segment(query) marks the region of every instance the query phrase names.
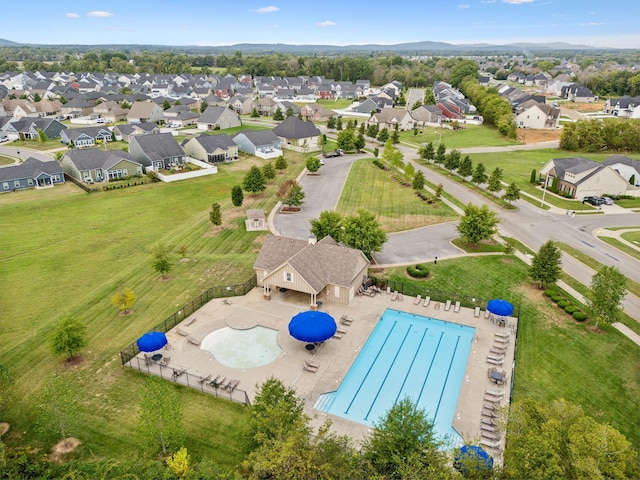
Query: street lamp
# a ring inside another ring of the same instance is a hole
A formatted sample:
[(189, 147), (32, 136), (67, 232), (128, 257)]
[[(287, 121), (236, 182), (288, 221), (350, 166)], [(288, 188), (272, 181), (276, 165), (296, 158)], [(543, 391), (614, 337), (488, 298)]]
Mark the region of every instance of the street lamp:
[(545, 175), (543, 190), (543, 193), (540, 207), (542, 208), (544, 204), (544, 200), (546, 192), (546, 188), (547, 184), (548, 176)]

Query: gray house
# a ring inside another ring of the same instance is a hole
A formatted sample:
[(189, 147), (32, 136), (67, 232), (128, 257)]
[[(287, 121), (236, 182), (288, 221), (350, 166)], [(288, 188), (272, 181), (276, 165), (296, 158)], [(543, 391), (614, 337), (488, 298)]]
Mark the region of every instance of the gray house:
[(39, 119), (30, 119), (24, 118), (24, 119), (6, 123), (2, 129), (11, 140), (26, 139), (34, 140), (39, 138), (39, 130), (42, 130), (48, 139), (59, 138), (62, 130), (66, 128), (64, 124), (56, 120), (43, 118)]
[(281, 146), (281, 142), (278, 136), (271, 130), (246, 130), (236, 134), (233, 138), (234, 143), (238, 145), (239, 150), (264, 159), (276, 158), (282, 154)]
[(99, 183), (143, 174), (143, 168), (142, 164), (133, 160), (128, 153), (120, 150), (104, 151), (98, 148), (93, 148), (89, 149), (71, 149), (65, 153), (60, 162), (65, 173), (81, 182), (88, 183)]
[(62, 130), (60, 137), (62, 142), (68, 145), (72, 144), (79, 148), (96, 146), (99, 140), (103, 143), (111, 142), (112, 138), (112, 133), (107, 127), (82, 127), (81, 128), (67, 129)]
[(169, 169), (178, 165), (183, 165), (186, 161), (186, 156), (184, 151), (175, 139), (171, 133), (157, 133), (159, 134), (133, 136), (129, 143), (129, 153), (132, 159), (149, 169), (155, 171), (163, 169)]
[(132, 136), (139, 135), (144, 135), (160, 133), (160, 128), (154, 122), (141, 122), (143, 123), (118, 125), (113, 128), (113, 131), (116, 136), (116, 139), (124, 140), (126, 142), (130, 142)]
[(54, 160), (44, 162), (29, 156), (25, 161), (18, 165), (8, 166), (0, 169), (0, 192), (8, 192), (31, 188), (43, 188), (52, 187), (56, 184), (65, 183), (63, 168)]

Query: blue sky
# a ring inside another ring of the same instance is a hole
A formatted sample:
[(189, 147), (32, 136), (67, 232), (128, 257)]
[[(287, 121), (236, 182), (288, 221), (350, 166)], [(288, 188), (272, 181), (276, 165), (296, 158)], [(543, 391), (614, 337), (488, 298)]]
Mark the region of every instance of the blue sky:
[(389, 44), (428, 40), (460, 44), (464, 43), (563, 42), (586, 44), (599, 47), (640, 48), (640, 0), (418, 0), (390, 2), (375, 0), (352, 2), (348, 0), (293, 1), (199, 0), (141, 0), (77, 1), (30, 0), (28, 9), (19, 7), (4, 9), (0, 23), (0, 38), (22, 43), (49, 44), (151, 44), (174, 45), (227, 45), (239, 43), (327, 44), (338, 45), (370, 43)]

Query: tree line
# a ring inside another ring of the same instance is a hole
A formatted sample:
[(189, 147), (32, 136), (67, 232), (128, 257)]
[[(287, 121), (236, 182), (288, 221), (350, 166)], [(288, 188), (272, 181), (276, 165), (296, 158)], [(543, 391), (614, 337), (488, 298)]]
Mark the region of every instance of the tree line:
[(560, 148), (569, 151), (596, 152), (608, 151), (631, 152), (636, 153), (640, 152), (640, 119), (600, 119), (583, 120), (565, 124), (560, 139)]

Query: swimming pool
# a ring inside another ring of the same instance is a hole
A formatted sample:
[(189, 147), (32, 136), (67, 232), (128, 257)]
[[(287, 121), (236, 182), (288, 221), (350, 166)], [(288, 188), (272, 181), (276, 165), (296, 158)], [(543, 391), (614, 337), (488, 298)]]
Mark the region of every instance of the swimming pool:
[(387, 309), (384, 313), (348, 372), (337, 391), (321, 395), (314, 406), (318, 410), (371, 426), (397, 401), (407, 396), (434, 420), (436, 434), (441, 438), (449, 437), (454, 442), (461, 438), (452, 427), (452, 423), (474, 335), (475, 328), (442, 321), (395, 310)]
[(279, 357), (282, 351), (277, 341), (277, 330), (261, 326), (257, 326), (249, 329), (241, 330), (225, 327), (210, 333), (202, 340), (200, 348), (210, 352), (219, 363), (230, 367), (243, 369), (254, 368), (271, 363)]

